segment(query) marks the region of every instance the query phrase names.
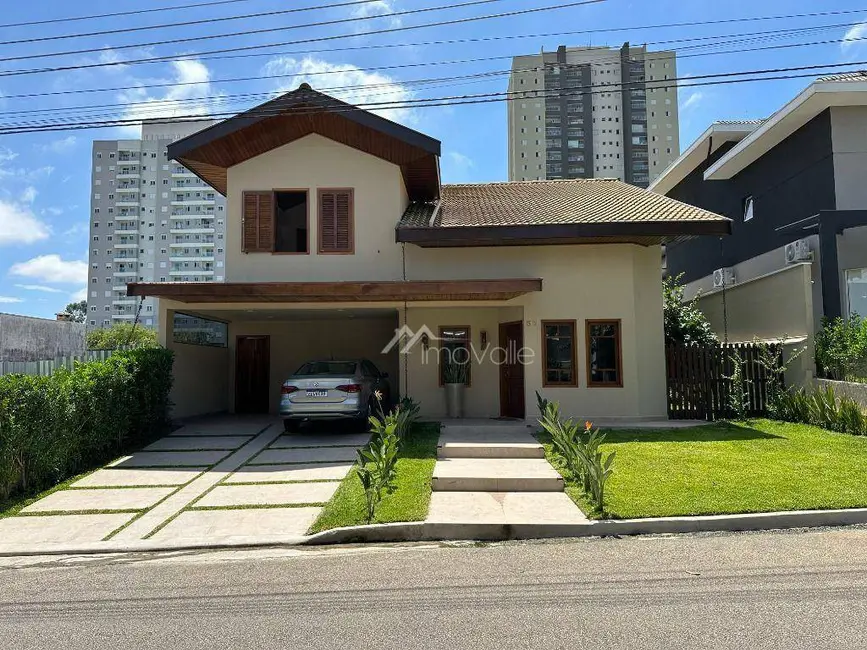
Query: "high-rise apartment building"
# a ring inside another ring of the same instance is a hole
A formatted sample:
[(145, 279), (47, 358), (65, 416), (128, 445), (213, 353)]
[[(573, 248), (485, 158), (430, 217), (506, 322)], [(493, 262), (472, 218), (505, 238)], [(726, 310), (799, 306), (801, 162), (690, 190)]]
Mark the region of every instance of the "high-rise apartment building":
[(166, 149), (169, 143), (210, 126), (213, 122), (178, 122), (150, 121), (143, 124), (140, 140), (93, 141), (90, 227), (88, 301), (88, 327), (104, 327), (119, 322), (133, 322), (138, 314), (140, 326), (156, 327), (156, 312), (152, 297), (142, 302), (126, 294), (127, 282), (193, 282), (224, 281), (224, 246), (226, 211), (225, 199), (186, 168), (168, 159)]
[(553, 52), (514, 57), (509, 82), (508, 122), (509, 132), (509, 180), (525, 180), (611, 177), (645, 187), (680, 154), (675, 51), (648, 52), (646, 47), (632, 47), (626, 42), (620, 50), (604, 47), (560, 47)]

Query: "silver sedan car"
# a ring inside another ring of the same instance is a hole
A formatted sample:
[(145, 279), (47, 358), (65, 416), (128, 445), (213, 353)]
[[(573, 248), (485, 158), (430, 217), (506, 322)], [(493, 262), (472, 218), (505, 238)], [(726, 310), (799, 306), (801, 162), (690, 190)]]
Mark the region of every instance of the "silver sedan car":
[(366, 428), (369, 415), (378, 412), (375, 395), (376, 390), (382, 394), (382, 409), (387, 411), (391, 396), (387, 373), (380, 372), (374, 364), (367, 359), (343, 360), (318, 360), (306, 362), (290, 377), (283, 383), (281, 391), (280, 414), (284, 421), (284, 427), (287, 432), (296, 430), (301, 422), (317, 420), (350, 420)]

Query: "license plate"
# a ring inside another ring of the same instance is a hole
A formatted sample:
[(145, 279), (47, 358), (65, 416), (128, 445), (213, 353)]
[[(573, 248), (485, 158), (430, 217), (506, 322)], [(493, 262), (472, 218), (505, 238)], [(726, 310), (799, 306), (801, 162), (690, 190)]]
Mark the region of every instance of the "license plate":
[(306, 390), (306, 397), (327, 397), (329, 391), (325, 390)]

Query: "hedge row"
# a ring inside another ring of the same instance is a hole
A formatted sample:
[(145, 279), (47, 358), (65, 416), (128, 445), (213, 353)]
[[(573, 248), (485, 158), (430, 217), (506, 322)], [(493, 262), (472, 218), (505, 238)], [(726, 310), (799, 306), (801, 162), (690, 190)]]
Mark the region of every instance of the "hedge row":
[(0, 376), (0, 500), (16, 493), (30, 494), (54, 485), (76, 474), (98, 466), (161, 435), (168, 423), (169, 396), (172, 380), (173, 352), (161, 348), (140, 348), (116, 353), (107, 360), (76, 364), (73, 370), (60, 369), (50, 376), (8, 375)]

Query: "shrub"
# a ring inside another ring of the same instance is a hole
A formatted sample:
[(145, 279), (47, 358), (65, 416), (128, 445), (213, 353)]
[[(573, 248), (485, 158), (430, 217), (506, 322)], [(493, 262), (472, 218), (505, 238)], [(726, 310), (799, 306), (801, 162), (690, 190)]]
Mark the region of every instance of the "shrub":
[[(560, 414), (558, 403), (545, 401), (543, 414), (538, 423), (551, 435), (555, 451), (562, 457), (571, 476), (582, 488), (597, 512), (604, 513), (605, 484), (613, 471), (615, 452), (605, 455), (601, 452), (600, 448), (605, 439), (605, 435), (600, 433), (599, 429), (592, 430), (592, 423), (586, 421), (583, 431), (572, 419), (563, 420)], [(543, 404), (541, 397), (537, 394), (541, 408)]]
[(86, 336), (86, 342), (88, 349), (94, 349), (115, 350), (121, 348), (152, 347), (158, 347), (156, 332), (151, 329), (129, 323), (117, 323), (109, 327), (94, 329), (88, 332)]
[(107, 360), (76, 364), (72, 370), (61, 369), (48, 377), (10, 375), (0, 376), (0, 497), (6, 498), (15, 493), (28, 494), (50, 486), (82, 471), (95, 467), (160, 435), (168, 419), (168, 393), (171, 387), (172, 352), (159, 348), (120, 351)]
[(381, 394), (377, 392), (376, 397), (380, 415), (372, 415), (369, 419), (373, 434), (368, 445), (357, 451), (357, 460), (355, 470), (364, 491), (366, 507), (366, 520), (368, 524), (373, 521), (376, 508), (382, 499), (384, 493), (392, 493), (396, 488), (396, 466), (401, 443), (418, 418), (420, 406), (409, 397), (402, 398), (400, 405), (387, 414), (382, 411)]
[(818, 372), (823, 377), (839, 380), (851, 379), (861, 375), (867, 365), (867, 321), (856, 315), (851, 315), (848, 320), (838, 317), (832, 320), (825, 318), (822, 322), (822, 327), (815, 337), (815, 358)]
[(801, 389), (786, 391), (780, 395), (778, 417), (786, 421), (809, 424), (833, 431), (855, 435), (867, 435), (867, 414), (858, 402), (846, 396), (837, 397), (831, 388), (818, 388), (808, 391)]
[(718, 340), (705, 315), (698, 307), (698, 294), (691, 301), (684, 301), (684, 287), (680, 283), (682, 274), (674, 278), (670, 277), (663, 279), (663, 308), (665, 341), (667, 345), (685, 345), (692, 344), (709, 346), (716, 344)]

